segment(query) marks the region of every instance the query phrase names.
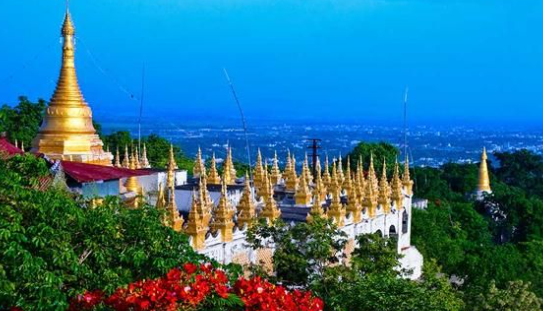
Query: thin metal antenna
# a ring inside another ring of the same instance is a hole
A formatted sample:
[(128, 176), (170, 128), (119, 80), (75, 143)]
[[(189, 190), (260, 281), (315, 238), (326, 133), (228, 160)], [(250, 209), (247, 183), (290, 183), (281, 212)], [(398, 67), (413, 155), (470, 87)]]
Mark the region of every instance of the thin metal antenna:
[(409, 89), (410, 88), (406, 87), (404, 97), (404, 158), (407, 154), (407, 111), (408, 95)]
[(144, 96), (145, 76), (145, 63), (143, 63), (142, 68), (142, 82), (141, 87), (140, 106), (139, 112), (138, 129), (138, 149), (141, 150), (141, 128), (142, 116), (143, 108)]
[(244, 113), (233, 84), (230, 78), (226, 69), (227, 68), (223, 68), (224, 73), (232, 93), (235, 101), (239, 109), (243, 127), (245, 138), (247, 155), (249, 167), (249, 175), (252, 180), (252, 166), (251, 155), (248, 137), (247, 127), (245, 118)]

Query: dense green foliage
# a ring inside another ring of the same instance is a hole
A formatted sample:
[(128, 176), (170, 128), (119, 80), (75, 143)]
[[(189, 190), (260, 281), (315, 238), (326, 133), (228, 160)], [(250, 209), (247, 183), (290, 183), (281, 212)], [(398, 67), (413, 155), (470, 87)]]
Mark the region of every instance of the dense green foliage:
[(364, 168), (367, 170), (369, 166), (369, 160), (371, 156), (373, 156), (375, 169), (379, 172), (382, 170), (383, 160), (386, 161), (387, 167), (390, 173), (393, 168), (395, 163), (399, 156), (399, 152), (397, 148), (389, 144), (384, 142), (376, 143), (367, 143), (361, 142), (349, 153), (344, 160), (343, 164), (346, 165), (346, 158), (350, 158), (351, 164), (351, 169), (355, 169), (358, 162), (362, 157)]
[(160, 212), (156, 208), (127, 209), (115, 198), (108, 198), (100, 208), (85, 207), (85, 203), (62, 190), (52, 189), (45, 191), (34, 190), (35, 179), (48, 173), (43, 160), (30, 156), (18, 156), (10, 160), (0, 162), (0, 310), (13, 305), (21, 306), (25, 310), (66, 310), (68, 298), (83, 290), (103, 289), (107, 291), (140, 279), (160, 276), (181, 263), (200, 259), (189, 245), (187, 237), (162, 225)]
[(26, 149), (30, 147), (33, 140), (37, 133), (43, 117), (47, 104), (44, 100), (40, 99), (35, 103), (29, 101), (27, 97), (20, 96), (18, 105), (13, 108), (7, 105), (3, 105), (0, 109), (0, 133), (5, 132), (10, 140), (13, 141), (17, 140), (19, 143), (23, 143)]
[(378, 235), (358, 236), (358, 246), (354, 251), (350, 259), (353, 264), (348, 266), (345, 260), (338, 261), (346, 258), (343, 250), (347, 241), (344, 234), (329, 220), (316, 218), (310, 223), (300, 223), (287, 230), (287, 225), (277, 222), (270, 226), (263, 222), (252, 228), (250, 242), (254, 248), (266, 247), (267, 243), (274, 243), (275, 251), (273, 258), (276, 271), (276, 278), (284, 284), (293, 284), (309, 288), (324, 300), (326, 310), (383, 310), (462, 310), (463, 302), (444, 277), (437, 277), (437, 271), (427, 273), (430, 277), (424, 278), (420, 283), (396, 277), (399, 273), (393, 269), (398, 265), (399, 256), (396, 251), (395, 241), (383, 238)]
[[(412, 242), (423, 254), (426, 260), (435, 259), (447, 274), (454, 275), (469, 304), (478, 310), (526, 310), (524, 303), (503, 302), (503, 296), (533, 297), (534, 292), (539, 298), (543, 298), (543, 198), (541, 194), (541, 180), (543, 180), (543, 163), (541, 157), (525, 150), (513, 153), (494, 153), (500, 167), (494, 170), (490, 165), (493, 193), (480, 202), (476, 202), (472, 194), (477, 184), (478, 167), (474, 165), (447, 164), (439, 168), (416, 168), (413, 173), (415, 180), (415, 195), (430, 199), (429, 207), (426, 211), (415, 210), (413, 215)], [(541, 310), (531, 297), (526, 304), (531, 306), (529, 310)]]

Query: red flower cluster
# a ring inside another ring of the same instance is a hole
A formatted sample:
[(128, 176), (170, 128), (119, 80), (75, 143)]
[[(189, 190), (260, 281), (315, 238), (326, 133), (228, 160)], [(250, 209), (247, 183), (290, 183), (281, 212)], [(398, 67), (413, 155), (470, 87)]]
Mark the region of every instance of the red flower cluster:
[(87, 292), (74, 298), (70, 305), (70, 310), (91, 310), (96, 306), (102, 304), (118, 311), (138, 310), (161, 310), (172, 311), (182, 309), (195, 309), (202, 306), (207, 302), (214, 300), (228, 299), (230, 295), (237, 295), (244, 302), (247, 311), (262, 310), (287, 310), (314, 311), (323, 310), (323, 304), (321, 300), (312, 296), (309, 292), (294, 291), (290, 292), (281, 286), (277, 286), (259, 278), (249, 279), (239, 279), (233, 288), (229, 286), (227, 277), (224, 271), (214, 268), (209, 264), (197, 265), (189, 263), (184, 265), (182, 269), (174, 268), (165, 276), (159, 279), (139, 281), (131, 284), (126, 288), (119, 288), (110, 296), (106, 298), (101, 291)]
[(234, 287), (234, 292), (243, 300), (247, 311), (266, 310), (289, 310), (312, 311), (323, 310), (324, 305), (321, 299), (313, 297), (310, 292), (302, 292), (298, 290), (290, 292), (281, 286), (277, 286), (269, 282), (258, 277), (249, 280), (241, 279), (237, 281)]

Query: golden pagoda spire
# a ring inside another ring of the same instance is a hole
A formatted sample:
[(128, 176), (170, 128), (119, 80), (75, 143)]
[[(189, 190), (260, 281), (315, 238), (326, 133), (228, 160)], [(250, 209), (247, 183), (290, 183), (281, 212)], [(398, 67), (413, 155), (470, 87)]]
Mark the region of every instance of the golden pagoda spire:
[(168, 225), (174, 230), (178, 232), (182, 231), (182, 226), (184, 221), (182, 217), (180, 216), (175, 199), (175, 188), (172, 186), (169, 190), (169, 199), (168, 204), (166, 207), (168, 221)]
[(287, 157), (284, 172), (283, 170), (283, 175), (285, 178), (286, 180), (286, 176), (289, 176), (290, 172), (291, 168), (292, 170), (292, 166), (290, 150), (287, 150)]
[(236, 179), (237, 177), (237, 173), (233, 163), (232, 152), (231, 146), (230, 148), (229, 146), (227, 150), (227, 154), (223, 167), (223, 177), (225, 180), (227, 184), (235, 184)]
[(201, 250), (205, 248), (205, 240), (206, 234), (209, 230), (208, 222), (206, 222), (201, 210), (204, 210), (204, 203), (202, 197), (202, 192), (200, 189), (200, 196), (198, 200), (195, 193), (193, 190), (191, 208), (188, 216), (187, 225), (185, 229), (186, 233), (191, 236), (192, 240), (192, 245), (195, 250)]
[(275, 200), (273, 196), (274, 194), (274, 187), (271, 182), (267, 177), (264, 183), (264, 187), (268, 187), (267, 195), (264, 199), (264, 205), (260, 214), (259, 217), (267, 219), (268, 223), (271, 223), (280, 217), (281, 212), (278, 208)]
[(32, 142), (32, 152), (42, 153), (53, 160), (59, 160), (66, 157), (78, 162), (88, 163), (111, 166), (113, 158), (112, 154), (103, 150), (103, 144), (96, 132), (92, 122), (92, 111), (85, 101), (78, 84), (75, 66), (75, 44), (74, 40), (75, 30), (69, 11), (67, 10), (61, 32), (63, 38), (62, 61), (59, 78), (53, 95), (51, 99), (38, 134)]
[(271, 178), (272, 184), (276, 185), (280, 183), (282, 177), (278, 162), (277, 152), (275, 150), (275, 153), (271, 170)]
[(149, 162), (147, 156), (146, 144), (144, 142), (143, 147), (143, 151), (141, 164), (143, 168), (149, 168), (151, 167)]
[(404, 166), (404, 172), (402, 178), (402, 183), (406, 190), (406, 194), (410, 196), (413, 194), (413, 189), (412, 191), (413, 186), (413, 182), (410, 178), (409, 167), (409, 157), (410, 156), (406, 155)]
[(377, 198), (372, 185), (372, 181), (368, 180), (365, 185), (365, 191), (364, 202), (363, 206), (367, 211), (369, 218), (374, 218), (376, 214), (377, 205), (378, 203)]
[(256, 216), (256, 208), (251, 188), (248, 172), (245, 177), (245, 185), (243, 193), (241, 198), (237, 206), (238, 215), (237, 219), (238, 227), (242, 228), (246, 225), (248, 226), (252, 223)]
[(300, 178), (300, 182), (296, 190), (295, 197), (295, 201), (296, 205), (305, 206), (309, 206), (311, 203), (312, 194), (308, 186), (306, 178), (302, 175)]
[(199, 182), (199, 191), (200, 199), (202, 202), (201, 208), (202, 206), (201, 214), (206, 224), (209, 224), (212, 217), (212, 213), (214, 205), (207, 188), (207, 179), (205, 174), (203, 174), (200, 179)]
[(141, 164), (139, 158), (139, 149), (136, 145), (135, 158), (134, 157), (135, 162), (135, 165), (136, 169), (141, 169)]
[(122, 167), (121, 164), (120, 159), (120, 155), (118, 145), (116, 149), (115, 162), (115, 167)]
[(341, 154), (339, 156), (338, 163), (337, 167), (338, 179), (342, 184), (343, 182), (345, 177), (343, 171), (342, 163), (342, 159)]
[(331, 177), (329, 169), (329, 164), (328, 157), (326, 154), (325, 161), (325, 167), (323, 175), (323, 180), (325, 187), (329, 188), (331, 184)]
[(298, 181), (298, 179), (295, 166), (296, 161), (294, 156), (292, 156), (291, 159), (291, 167), (289, 171), (288, 170), (288, 175), (285, 176), (286, 182), (285, 181), (286, 186), (286, 190), (291, 192), (295, 192), (297, 187)]
[(202, 154), (201, 149), (199, 146), (197, 154), (193, 168), (193, 176), (196, 177), (200, 177), (201, 175), (205, 175), (205, 167), (204, 163), (202, 159)]
[(311, 222), (314, 218), (318, 217), (323, 218), (327, 218), (326, 214), (322, 206), (322, 202), (319, 202), (319, 200), (317, 196), (318, 194), (313, 198), (313, 203), (309, 212), (307, 216), (306, 217), (307, 222)]
[[(211, 161), (211, 165), (210, 170), (208, 174), (207, 179), (208, 179), (210, 184), (214, 184), (218, 185), (221, 184), (221, 178), (217, 170), (216, 163), (215, 153), (213, 152)], [(226, 169), (224, 171), (225, 173), (228, 172)]]
[[(132, 192), (139, 196), (143, 194), (143, 189), (139, 183), (139, 182), (136, 176), (131, 176), (126, 179), (125, 186), (127, 192)], [(128, 201), (127, 202), (128, 205), (136, 208), (140, 206), (140, 203), (141, 199), (137, 197), (133, 198)], [(134, 170), (136, 167), (134, 156), (134, 154), (132, 154), (130, 158), (130, 169)]]
[(335, 162), (333, 162), (332, 167), (332, 173), (330, 189), (331, 195), (331, 202), (327, 214), (328, 218), (332, 219), (338, 227), (343, 227), (345, 218), (345, 211), (341, 202), (341, 187), (338, 180), (337, 176), (337, 172), (335, 168)]
[(302, 177), (306, 180), (306, 184), (308, 185), (311, 184), (313, 177), (310, 169), (309, 166), (308, 156), (306, 152), (302, 170)]
[(321, 170), (320, 161), (317, 157), (316, 168), (316, 170), (314, 195), (316, 199), (315, 198), (314, 204), (320, 204), (325, 201), (326, 201), (327, 192), (326, 191), (326, 186), (325, 186), (321, 176)]
[[(179, 169), (178, 168), (175, 158), (175, 154), (174, 151), (173, 144), (170, 144), (169, 161), (169, 166), (170, 164), (173, 168), (173, 170)], [(205, 174), (205, 169), (204, 172)]]
[(492, 191), (491, 189), (489, 175), (487, 163), (487, 157), (486, 148), (483, 148), (479, 170), (479, 177), (477, 191), (480, 193), (486, 192), (487, 193), (491, 193)]
[(123, 169), (124, 168), (130, 168), (130, 161), (129, 156), (128, 147), (129, 146), (125, 145), (125, 149), (124, 156), (122, 164)]
[(386, 164), (386, 159), (384, 159), (383, 163), (382, 174), (381, 178), (379, 182), (379, 197), (378, 202), (381, 206), (383, 209), (383, 213), (388, 214), (389, 213), (391, 208), (390, 201), (390, 186), (387, 179)]
[(373, 193), (378, 193), (378, 189), (379, 189), (378, 185), (378, 181), (374, 166), (373, 156), (373, 152), (370, 156), (370, 162), (368, 172), (368, 182), (372, 185), (372, 189)]
[(359, 202), (363, 202), (364, 200), (365, 184), (365, 180), (363, 166), (362, 158), (360, 155), (359, 161), (357, 167), (357, 190)]
[(234, 211), (227, 195), (227, 186), (224, 179), (221, 186), (221, 194), (218, 205), (215, 211), (214, 220), (211, 227), (213, 231), (218, 231), (221, 233), (222, 241), (227, 242), (232, 241), (233, 237), (233, 229), (234, 225), (233, 218)]
[(343, 184), (343, 188), (346, 190), (347, 194), (347, 195), (351, 195), (351, 192), (353, 192), (353, 182), (350, 167), (350, 158), (347, 158), (347, 167), (344, 175)]
[(161, 209), (165, 207), (166, 205), (166, 196), (164, 192), (164, 187), (162, 183), (163, 182), (159, 183), (158, 190), (157, 198), (155, 206), (157, 209)]
[(399, 165), (397, 161), (396, 159), (396, 161), (394, 171), (391, 183), (391, 198), (396, 210), (399, 210), (403, 208), (403, 204), (402, 183), (400, 177), (399, 169)]
[(255, 165), (254, 176), (253, 176), (255, 187), (260, 188), (262, 187), (265, 181), (263, 179), (264, 171), (262, 163), (262, 157), (261, 153), (260, 148), (258, 148), (257, 155), (257, 157)]

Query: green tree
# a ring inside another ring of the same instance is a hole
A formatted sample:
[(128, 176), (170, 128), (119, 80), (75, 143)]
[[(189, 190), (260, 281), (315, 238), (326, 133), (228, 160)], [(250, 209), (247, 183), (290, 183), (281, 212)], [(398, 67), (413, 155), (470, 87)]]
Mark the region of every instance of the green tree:
[(493, 311), (497, 310), (520, 311), (524, 311), (528, 310), (533, 311), (538, 311), (542, 310), (543, 300), (540, 298), (530, 290), (530, 284), (519, 281), (513, 281), (508, 283), (506, 287), (502, 289), (498, 288), (494, 282), (491, 283), (487, 293), (479, 294), (472, 304), (474, 311)]
[(346, 158), (349, 157), (351, 161), (351, 169), (355, 169), (360, 157), (362, 158), (365, 170), (369, 167), (369, 160), (371, 155), (373, 155), (374, 161), (374, 167), (379, 173), (382, 169), (383, 159), (385, 159), (388, 168), (390, 173), (393, 168), (396, 161), (399, 155), (398, 149), (392, 145), (388, 143), (383, 142), (377, 143), (369, 143), (361, 142), (350, 152), (344, 160), (342, 164), (346, 165)]
[(3, 105), (0, 109), (0, 132), (6, 132), (8, 138), (12, 141), (16, 140), (20, 143), (24, 143), (25, 149), (30, 147), (32, 141), (37, 134), (43, 118), (47, 104), (44, 100), (40, 99), (36, 103), (29, 101), (27, 97), (20, 96), (18, 105), (13, 108), (7, 105)]
[(186, 235), (174, 231), (161, 223), (161, 211), (148, 206), (137, 209), (126, 209), (116, 197), (107, 198), (103, 205), (93, 210), (77, 197), (73, 197), (65, 192), (54, 189), (43, 191), (32, 189), (30, 177), (46, 174), (44, 160), (29, 156), (17, 156), (9, 160), (0, 160), (0, 250), (0, 309), (7, 309), (11, 306), (18, 306), (26, 310), (66, 310), (68, 298), (85, 290), (104, 289), (109, 292), (120, 286), (141, 279), (161, 276), (173, 267), (188, 261), (196, 261), (203, 257), (193, 252)]
[(399, 271), (395, 270), (399, 263), (400, 255), (397, 250), (397, 240), (393, 238), (384, 238), (380, 233), (375, 233), (373, 234), (365, 234), (357, 237), (358, 246), (355, 249), (352, 254), (352, 259), (353, 267), (360, 273), (365, 275), (377, 273), (398, 275)]
[(330, 221), (322, 218), (317, 217), (310, 223), (299, 223), (292, 227), (281, 221), (277, 221), (272, 225), (268, 225), (266, 221), (261, 221), (250, 229), (248, 236), (248, 241), (254, 249), (265, 247), (272, 242), (275, 249), (273, 257), (274, 267), (278, 280), (287, 284), (300, 285), (309, 284), (313, 280), (322, 276), (327, 266), (338, 262), (343, 255), (342, 251), (346, 244), (345, 234)]
[(518, 151), (513, 152), (493, 153), (500, 163), (500, 165), (496, 172), (500, 180), (510, 186), (519, 187), (531, 195), (536, 195), (543, 198), (543, 157), (527, 150), (523, 149)]

